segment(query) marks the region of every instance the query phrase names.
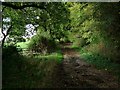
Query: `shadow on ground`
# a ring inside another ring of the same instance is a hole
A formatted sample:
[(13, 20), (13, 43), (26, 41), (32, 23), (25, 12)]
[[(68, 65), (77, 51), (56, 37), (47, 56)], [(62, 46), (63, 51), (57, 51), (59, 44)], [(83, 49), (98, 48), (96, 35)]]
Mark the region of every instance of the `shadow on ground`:
[(62, 52), (64, 56), (64, 58), (63, 62), (59, 65), (58, 66), (56, 72), (57, 70), (56, 74), (56, 78), (57, 77), (55, 81), (56, 87), (62, 87), (79, 88), (119, 88), (120, 86), (119, 82), (118, 84), (118, 79), (114, 76), (109, 73), (109, 72), (101, 70), (97, 70), (94, 66), (87, 63), (81, 59), (79, 53), (75, 51), (76, 50), (69, 48), (67, 45), (65, 48), (65, 45), (62, 49)]

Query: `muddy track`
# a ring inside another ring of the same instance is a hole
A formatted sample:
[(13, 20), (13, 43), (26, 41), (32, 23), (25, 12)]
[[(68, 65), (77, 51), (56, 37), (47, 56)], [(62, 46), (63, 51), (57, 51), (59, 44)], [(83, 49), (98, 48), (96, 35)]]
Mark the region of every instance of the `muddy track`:
[(59, 66), (57, 71), (57, 75), (58, 77), (56, 81), (57, 81), (56, 86), (57, 87), (62, 87), (79, 88), (120, 88), (120, 84), (118, 83), (118, 79), (114, 76), (109, 73), (110, 72), (98, 70), (93, 66), (87, 63), (81, 59), (79, 53), (72, 49), (68, 47), (63, 46), (65, 47), (62, 48), (62, 52), (64, 56), (64, 60), (63, 61)]

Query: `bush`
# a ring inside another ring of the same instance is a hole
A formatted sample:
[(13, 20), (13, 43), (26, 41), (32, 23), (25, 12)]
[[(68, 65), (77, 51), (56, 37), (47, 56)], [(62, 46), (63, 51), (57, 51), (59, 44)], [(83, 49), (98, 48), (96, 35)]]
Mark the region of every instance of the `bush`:
[(18, 53), (19, 51), (16, 46), (10, 45), (11, 46), (7, 46), (3, 47), (2, 52), (2, 56), (3, 60), (8, 58), (14, 55), (20, 55)]
[(86, 52), (88, 52), (98, 54), (108, 59), (109, 60), (111, 60), (111, 62), (120, 63), (120, 59), (119, 61), (120, 55), (119, 56), (120, 50), (116, 48), (114, 44), (111, 43), (113, 42), (110, 43), (106, 41), (106, 43), (103, 41), (99, 41), (101, 42), (94, 44), (96, 43), (92, 44), (91, 44), (83, 48), (82, 49)]
[(57, 45), (55, 41), (50, 38), (47, 38), (43, 36), (41, 36), (37, 35), (33, 37), (30, 42), (28, 46), (30, 51), (31, 50), (34, 52), (39, 52), (44, 54), (54, 51), (57, 47)]
[(85, 47), (84, 46), (88, 45), (88, 44), (84, 38), (78, 38), (74, 40), (73, 46), (81, 47)]

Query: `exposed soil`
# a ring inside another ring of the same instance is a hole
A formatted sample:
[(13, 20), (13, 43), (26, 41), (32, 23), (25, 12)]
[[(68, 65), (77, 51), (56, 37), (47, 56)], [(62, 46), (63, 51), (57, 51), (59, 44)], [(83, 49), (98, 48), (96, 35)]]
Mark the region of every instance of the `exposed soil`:
[(58, 82), (55, 82), (56, 87), (64, 87), (69, 88), (67, 87), (74, 88), (120, 88), (120, 83), (118, 83), (118, 81), (117, 77), (114, 76), (110, 73), (104, 70), (97, 70), (94, 66), (87, 63), (81, 59), (79, 53), (73, 49), (69, 48), (70, 45), (68, 44), (66, 45), (64, 45), (63, 49), (62, 47), (62, 52), (64, 56), (64, 60), (63, 61), (59, 66), (56, 71), (57, 71), (57, 76), (56, 80), (54, 80)]

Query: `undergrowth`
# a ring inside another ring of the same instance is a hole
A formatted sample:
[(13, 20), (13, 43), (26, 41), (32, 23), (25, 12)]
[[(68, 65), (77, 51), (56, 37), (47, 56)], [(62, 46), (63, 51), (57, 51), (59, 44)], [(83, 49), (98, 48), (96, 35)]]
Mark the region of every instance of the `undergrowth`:
[(3, 88), (47, 88), (54, 87), (54, 81), (53, 81), (55, 77), (54, 73), (57, 71), (57, 67), (60, 63), (62, 60), (62, 54), (60, 54), (60, 51), (57, 52), (50, 55), (44, 56), (40, 56), (40, 55), (33, 57), (24, 56), (20, 55), (12, 55), (8, 58), (4, 58), (8, 60), (3, 60), (3, 79), (2, 84), (3, 82)]
[(83, 59), (84, 60), (89, 63), (95, 65), (97, 69), (103, 69), (109, 72), (110, 72), (115, 75), (118, 76), (120, 82), (120, 69), (119, 71), (120, 64), (118, 64), (111, 61), (113, 60), (110, 60), (110, 59), (96, 53), (87, 52), (81, 49), (80, 51), (80, 55)]
[(82, 47), (84, 48), (76, 46), (72, 45), (74, 46), (70, 47), (77, 51), (81, 53), (80, 54), (81, 58), (84, 58), (82, 59), (89, 63), (94, 65), (97, 69), (105, 70), (111, 73), (112, 73), (112, 74), (117, 76), (119, 81), (120, 81), (120, 69), (119, 71), (120, 64), (119, 64), (115, 62), (112, 61), (114, 60), (109, 59), (111, 58), (106, 57), (101, 54), (97, 53), (94, 51), (95, 52), (91, 52), (87, 50), (86, 51), (86, 47)]

